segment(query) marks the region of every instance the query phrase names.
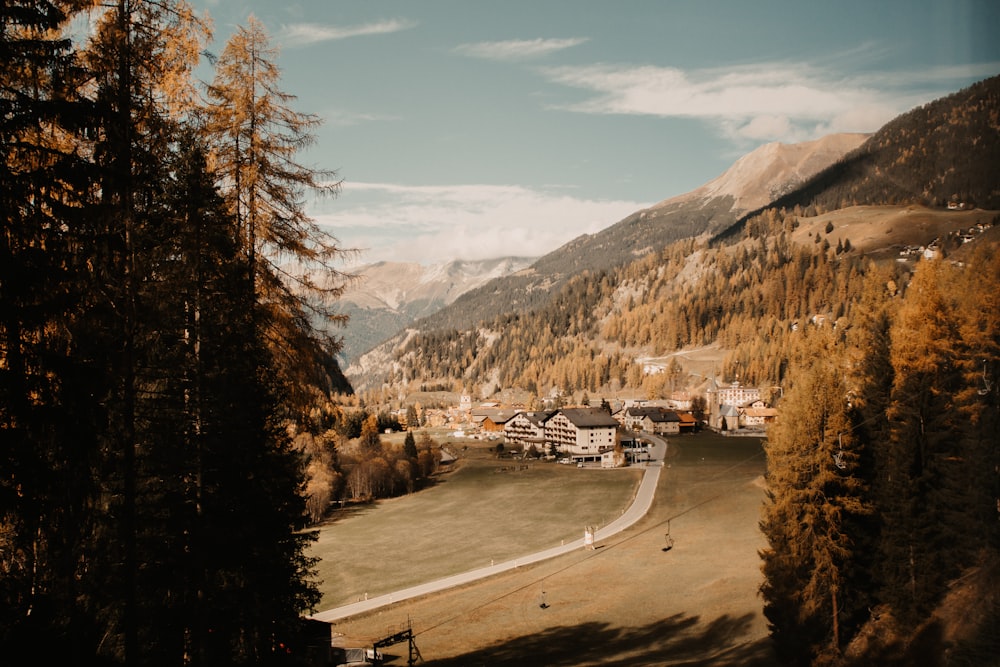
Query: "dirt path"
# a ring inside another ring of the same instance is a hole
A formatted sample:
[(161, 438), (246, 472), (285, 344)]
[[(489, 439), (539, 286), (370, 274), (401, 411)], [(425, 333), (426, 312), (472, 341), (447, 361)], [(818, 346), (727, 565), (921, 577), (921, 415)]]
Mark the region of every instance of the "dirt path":
[[(651, 512), (628, 531), (599, 542), (597, 550), (581, 550), (465, 586), (403, 602), (368, 614), (333, 623), (344, 645), (361, 646), (411, 623), (426, 665), (588, 665), (592, 664), (691, 665), (773, 665), (757, 588), (761, 579), (757, 551), (765, 545), (757, 527), (763, 492), (760, 482), (764, 462), (757, 442), (743, 439), (683, 440), (661, 475)], [(393, 664), (405, 664), (406, 646), (385, 649)], [(674, 548), (664, 552), (668, 521)]]

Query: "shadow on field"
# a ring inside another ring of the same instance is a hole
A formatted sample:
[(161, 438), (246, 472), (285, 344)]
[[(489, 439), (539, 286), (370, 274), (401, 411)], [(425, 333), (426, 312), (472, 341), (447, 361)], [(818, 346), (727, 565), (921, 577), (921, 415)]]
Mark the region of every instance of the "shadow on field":
[(379, 508), (379, 500), (366, 500), (364, 501), (350, 501), (340, 506), (330, 510), (324, 518), (319, 522), (313, 525), (312, 528), (320, 528), (330, 526), (344, 520), (358, 516), (362, 516)]
[[(402, 496), (390, 496), (383, 498), (377, 498), (337, 501), (337, 505), (332, 507), (321, 521), (312, 525), (312, 528), (320, 528), (333, 525), (340, 521), (373, 512), (381, 507), (382, 501)], [(447, 478), (440, 478), (435, 475), (435, 477), (421, 480), (420, 485), (412, 493), (431, 489), (447, 482)]]
[(738, 617), (724, 615), (705, 625), (698, 618), (679, 615), (642, 627), (634, 628), (614, 627), (605, 623), (588, 623), (572, 627), (554, 627), (537, 634), (514, 638), (502, 643), (444, 660), (435, 660), (429, 655), (425, 664), (437, 667), (464, 667), (510, 665), (574, 666), (587, 664), (614, 665), (683, 665), (687, 667), (718, 665), (746, 667), (769, 667), (776, 663), (769, 639), (760, 639), (753, 642), (740, 642), (748, 632), (755, 616), (748, 614)]

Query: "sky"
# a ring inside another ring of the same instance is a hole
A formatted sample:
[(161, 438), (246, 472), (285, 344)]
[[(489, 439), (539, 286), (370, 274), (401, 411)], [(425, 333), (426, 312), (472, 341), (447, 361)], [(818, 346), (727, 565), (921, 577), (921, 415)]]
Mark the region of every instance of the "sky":
[(899, 114), (1000, 72), (1000, 3), (993, 0), (795, 0), (526, 0), (190, 0), (214, 25), (213, 53), (220, 53), (231, 32), (252, 14), (265, 26), (279, 55), (283, 91), (294, 96), (293, 109), (322, 118), (312, 146), (300, 156), (303, 164), (336, 172), (343, 185), (337, 198), (309, 199), (306, 211), (353, 253), (344, 266), (381, 261), (434, 262), (542, 255), (583, 234), (594, 233), (647, 206), (693, 190), (724, 172), (736, 159), (765, 143), (806, 141), (834, 132), (872, 132)]

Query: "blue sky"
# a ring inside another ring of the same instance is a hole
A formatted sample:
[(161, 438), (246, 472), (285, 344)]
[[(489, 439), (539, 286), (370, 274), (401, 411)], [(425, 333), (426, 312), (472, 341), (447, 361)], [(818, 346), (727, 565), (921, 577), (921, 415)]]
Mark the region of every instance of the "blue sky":
[(324, 122), (303, 161), (320, 168), (337, 170), (344, 183), (340, 197), (309, 203), (309, 213), (347, 246), (361, 250), (354, 262), (419, 261), (541, 255), (584, 233), (593, 233), (652, 203), (690, 191), (717, 176), (742, 155), (764, 143), (801, 141), (840, 131), (872, 132), (899, 113), (1000, 72), (1000, 3), (990, 0), (788, 2), (761, 0), (696, 1), (480, 0), (191, 0), (196, 8), (208, 10), (216, 35), (210, 51), (221, 52), (226, 37), (252, 13), (266, 26), (279, 53), (285, 91), (296, 96), (295, 109), (320, 116)]

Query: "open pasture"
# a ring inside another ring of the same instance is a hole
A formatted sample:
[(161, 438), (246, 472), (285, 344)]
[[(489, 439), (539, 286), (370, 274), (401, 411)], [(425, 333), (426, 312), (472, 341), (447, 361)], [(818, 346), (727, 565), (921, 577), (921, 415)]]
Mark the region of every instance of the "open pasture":
[(319, 610), (357, 601), (365, 595), (382, 594), (537, 551), (582, 537), (585, 525), (603, 526), (618, 516), (630, 503), (643, 472), (638, 467), (615, 470), (581, 469), (552, 462), (499, 459), (485, 445), (477, 443), (464, 450), (461, 445), (451, 447), (460, 456), (452, 471), (439, 473), (435, 486), (411, 495), (343, 509), (323, 527), (309, 554), (322, 559), (317, 567), (323, 595)]
[[(670, 439), (669, 467), (660, 476), (656, 499), (647, 517), (624, 532), (598, 544), (594, 551), (581, 550), (468, 585), (401, 602), (366, 614), (334, 622), (336, 640), (346, 646), (361, 646), (410, 623), (425, 664), (438, 666), (493, 665), (739, 665), (743, 667), (769, 667), (775, 663), (757, 590), (762, 579), (758, 551), (766, 545), (757, 527), (763, 496), (764, 457), (758, 439), (703, 434)], [(385, 648), (389, 664), (406, 663), (406, 645)], [(666, 551), (665, 533), (669, 528), (674, 544)]]

